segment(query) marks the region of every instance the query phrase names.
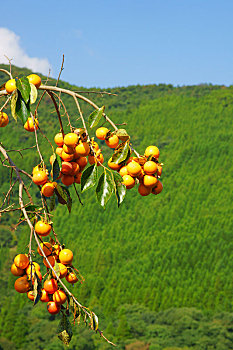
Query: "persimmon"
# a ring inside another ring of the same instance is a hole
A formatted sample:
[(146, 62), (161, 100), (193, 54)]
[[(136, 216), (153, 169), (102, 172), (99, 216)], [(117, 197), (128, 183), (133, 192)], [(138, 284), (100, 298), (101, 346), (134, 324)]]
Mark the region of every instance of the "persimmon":
[(59, 259), (61, 263), (65, 265), (70, 264), (72, 263), (73, 257), (73, 252), (69, 249), (63, 249), (59, 254)]
[(121, 167), (121, 165), (117, 164), (113, 162), (112, 163), (112, 159), (111, 157), (108, 161), (108, 165), (110, 169), (118, 171), (116, 170), (119, 170)]
[(152, 188), (152, 193), (157, 195), (158, 194), (163, 190), (163, 186), (161, 181), (158, 180), (155, 187)]
[(44, 289), (41, 290), (41, 295), (40, 300), (43, 302), (47, 302), (51, 299), (49, 299), (49, 295), (47, 291)]
[(11, 79), (7, 81), (5, 85), (5, 88), (8, 94), (11, 94), (16, 88), (16, 83), (15, 79)]
[(25, 293), (29, 291), (30, 287), (30, 283), (29, 283), (26, 275), (25, 275), (17, 279), (16, 280), (14, 286), (15, 290), (20, 293)]
[(104, 160), (103, 154), (101, 153), (96, 157), (92, 155), (89, 155), (88, 158), (88, 160), (91, 165), (97, 163), (97, 166), (100, 166), (100, 164), (103, 164)]
[(14, 263), (18, 268), (23, 269), (27, 268), (27, 267), (29, 264), (29, 259), (27, 255), (25, 254), (18, 254), (14, 259)]
[(30, 300), (34, 301), (34, 291), (29, 291), (28, 293), (27, 291), (27, 296)]
[(139, 192), (141, 196), (146, 196), (150, 194), (151, 192), (151, 188), (144, 186), (144, 184), (142, 183), (140, 183), (138, 188), (138, 192)]
[(66, 174), (67, 175), (71, 174), (72, 170), (72, 166), (71, 162), (65, 161), (62, 162), (62, 166), (61, 170), (62, 174)]
[(71, 162), (72, 168), (71, 175), (75, 175), (79, 172), (80, 168), (77, 162)]
[(46, 172), (47, 171), (41, 170), (40, 171), (36, 171), (33, 175), (32, 180), (36, 185), (44, 185), (48, 180), (48, 176)]
[(4, 127), (9, 123), (9, 119), (7, 114), (4, 112), (0, 112), (0, 127)]
[(87, 165), (88, 162), (87, 157), (83, 156), (83, 157), (76, 158), (78, 159), (76, 161), (79, 166), (83, 168)]
[(124, 175), (123, 178), (123, 184), (127, 187), (125, 188), (130, 189), (134, 187), (135, 183), (135, 181), (133, 177), (129, 175)]
[(57, 147), (55, 151), (57, 155), (61, 157), (62, 156), (63, 148), (64, 147)]
[(38, 129), (39, 124), (38, 119), (35, 118), (34, 120), (34, 124), (33, 122), (33, 118), (31, 117), (29, 117), (24, 125), (24, 129), (30, 132), (34, 132), (34, 126), (35, 124), (35, 129)]
[(160, 154), (158, 147), (154, 146), (155, 145), (151, 145), (147, 147), (145, 151), (145, 156), (147, 157), (151, 156), (157, 158), (159, 158), (159, 154)]
[(86, 142), (80, 142), (75, 148), (75, 153), (76, 155), (81, 157), (86, 156), (88, 155), (90, 151), (90, 147), (88, 143)]
[(64, 161), (70, 161), (74, 158), (74, 154), (72, 154), (66, 153), (62, 148), (61, 157)]
[[(51, 256), (47, 256), (47, 258), (52, 267), (55, 265), (55, 259), (53, 255), (49, 255)], [(50, 268), (50, 267), (46, 259), (44, 258), (43, 257), (43, 262), (46, 267), (49, 268)]]
[(93, 141), (91, 143), (92, 148), (96, 151), (99, 150), (99, 146), (97, 142)]
[[(67, 274), (68, 271), (66, 266), (64, 264), (60, 263), (58, 263), (60, 275), (59, 277), (62, 278), (64, 278)], [(55, 278), (55, 275), (53, 271), (52, 273), (54, 278)]]
[(51, 197), (54, 193), (54, 184), (52, 182), (48, 182), (44, 184), (41, 189), (41, 193), (46, 197)]
[(60, 290), (58, 289), (53, 295), (53, 301), (57, 303), (59, 305), (61, 305), (65, 303), (67, 299), (66, 293), (62, 290)]
[(128, 175), (127, 166), (124, 166), (120, 168), (119, 173), (123, 178), (124, 175)]
[(157, 174), (159, 176), (161, 176), (162, 172), (162, 166), (160, 165), (158, 165), (158, 169)]
[(147, 161), (143, 166), (143, 167), (145, 174), (151, 175), (156, 173), (158, 169), (158, 167), (156, 163), (152, 161)]
[(157, 182), (157, 178), (155, 176), (151, 175), (145, 175), (143, 179), (143, 182), (144, 186), (149, 187), (151, 188), (155, 186)]
[(26, 269), (26, 273), (27, 275), (33, 273), (38, 272), (36, 271), (40, 271), (40, 265), (38, 263), (34, 262), (33, 261), (31, 265), (30, 262), (28, 266)]
[(18, 267), (13, 263), (11, 266), (11, 273), (15, 276), (21, 276), (25, 274), (25, 273), (24, 269), (22, 269)]
[(47, 304), (47, 309), (49, 313), (55, 315), (53, 314), (58, 314), (60, 312), (61, 306), (55, 302), (53, 301), (49, 301)]
[(49, 235), (50, 232), (52, 228), (51, 225), (41, 220), (40, 220), (38, 221), (37, 221), (35, 225), (35, 229), (36, 233), (40, 235), (41, 236), (45, 236)]
[(113, 135), (111, 136), (107, 139), (105, 141), (106, 145), (111, 148), (115, 148), (117, 147), (119, 143), (119, 139), (117, 135)]
[(134, 156), (133, 156), (129, 157), (129, 158), (126, 163), (126, 165), (133, 161), (136, 161), (138, 158)]
[(56, 144), (56, 145), (60, 147), (63, 146), (64, 142), (63, 134), (61, 133), (57, 133), (54, 137), (54, 141)]
[(49, 293), (49, 294), (53, 294), (58, 288), (58, 285), (56, 280), (52, 278), (49, 280), (45, 280), (43, 287), (45, 291)]
[(133, 160), (132, 162), (131, 160), (131, 162), (127, 164), (127, 168), (128, 174), (132, 176), (133, 177), (135, 177), (139, 175), (141, 171), (141, 167), (139, 163)]
[(70, 154), (74, 154), (75, 152), (75, 148), (72, 146), (68, 146), (65, 144), (61, 147), (63, 147), (63, 151), (66, 153)]
[(66, 146), (70, 146), (74, 147), (77, 144), (78, 140), (78, 135), (75, 133), (69, 133), (65, 135), (64, 138), (64, 143)]
[(58, 253), (62, 250), (61, 249), (60, 245), (56, 244), (54, 245), (53, 246), (53, 254), (58, 255), (60, 254)]
[(62, 183), (66, 186), (71, 186), (69, 185), (73, 184), (74, 180), (74, 176), (72, 175), (62, 175), (61, 178)]
[[(47, 242), (42, 242), (44, 243), (40, 243), (40, 245), (43, 251), (46, 256), (51, 255), (52, 251), (52, 247), (51, 243)], [(37, 250), (40, 255), (43, 256), (43, 254), (42, 254), (40, 249), (38, 246)]]
[(72, 284), (76, 283), (77, 281), (78, 283), (78, 279), (74, 272), (69, 272), (65, 277), (67, 281), (68, 282)]
[(28, 79), (31, 84), (35, 85), (36, 88), (39, 88), (41, 84), (41, 78), (36, 74), (31, 74), (27, 76)]
[(81, 182), (81, 180), (82, 172), (77, 173), (74, 177), (74, 182), (78, 184), (82, 183)]
[(109, 131), (109, 129), (105, 127), (101, 127), (97, 129), (96, 132), (96, 137), (101, 140), (105, 140), (106, 136)]

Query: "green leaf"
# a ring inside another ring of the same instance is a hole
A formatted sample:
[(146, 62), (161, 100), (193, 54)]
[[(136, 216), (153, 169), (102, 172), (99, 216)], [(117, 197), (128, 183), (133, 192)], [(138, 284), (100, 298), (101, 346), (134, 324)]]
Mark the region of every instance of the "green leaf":
[(98, 165), (94, 164), (85, 169), (86, 170), (82, 173), (81, 180), (81, 191), (83, 192), (92, 187), (96, 185), (97, 181), (98, 172), (97, 171), (97, 166)]
[(69, 213), (71, 213), (72, 203), (72, 198), (71, 198), (69, 190), (65, 187), (63, 186), (60, 187), (63, 189), (64, 192), (65, 190), (67, 197), (66, 203)]
[(115, 134), (117, 135), (120, 140), (125, 141), (129, 139), (129, 136), (126, 130), (124, 129), (118, 129)]
[(51, 162), (52, 164), (52, 174), (53, 180), (55, 180), (59, 177), (62, 166), (62, 162), (60, 157), (57, 154), (53, 153)]
[(102, 108), (97, 109), (91, 113), (88, 119), (88, 125), (91, 129), (96, 126), (97, 126), (104, 112), (105, 106), (100, 107)]
[(58, 326), (57, 333), (58, 333), (58, 337), (65, 345), (69, 345), (70, 342), (73, 334), (72, 329), (72, 327), (67, 316), (63, 313), (62, 316), (61, 320)]
[(23, 124), (25, 124), (27, 120), (30, 116), (30, 102), (29, 100), (26, 104), (19, 90), (18, 92), (18, 96), (17, 98), (15, 112), (20, 119), (22, 120)]
[(67, 206), (69, 213), (71, 212), (72, 204), (72, 198), (71, 198), (69, 190), (65, 187), (57, 184), (55, 188), (55, 194), (57, 195), (59, 203), (61, 203), (63, 205), (67, 205)]
[(105, 209), (107, 203), (111, 196), (114, 189), (114, 183), (110, 174), (104, 170), (103, 174), (100, 176), (98, 184), (96, 189), (96, 193), (97, 199), (102, 207)]
[(17, 104), (18, 94), (17, 89), (12, 93), (11, 102), (11, 113), (16, 122), (17, 122), (17, 118), (18, 118), (16, 111), (16, 102)]
[(41, 283), (39, 278), (36, 272), (36, 270), (33, 275), (34, 279), (33, 289), (34, 299), (34, 306), (40, 301), (41, 289)]
[(34, 84), (32, 84), (30, 83), (31, 90), (30, 93), (30, 104), (32, 104), (36, 102), (38, 94), (37, 89)]
[(124, 141), (126, 142), (123, 142), (116, 148), (114, 153), (112, 157), (112, 162), (116, 164), (119, 164), (126, 160), (129, 156), (130, 154), (129, 141)]
[(59, 184), (57, 184), (55, 188), (55, 194), (57, 195), (59, 203), (64, 205), (67, 204), (67, 194)]
[(123, 201), (125, 197), (126, 193), (126, 186), (122, 183), (123, 181), (123, 179), (120, 174), (114, 171), (112, 171), (113, 177), (114, 177), (115, 189), (115, 193), (117, 200), (118, 208)]
[(16, 86), (17, 88), (20, 92), (22, 97), (26, 104), (29, 102), (30, 95), (31, 89), (29, 81), (27, 77), (23, 77), (19, 79), (16, 79)]

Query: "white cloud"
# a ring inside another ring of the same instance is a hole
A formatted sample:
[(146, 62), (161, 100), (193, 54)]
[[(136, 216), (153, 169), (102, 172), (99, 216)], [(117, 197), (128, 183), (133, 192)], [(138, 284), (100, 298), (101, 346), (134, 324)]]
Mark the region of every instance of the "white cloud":
[(20, 47), (20, 37), (13, 32), (6, 28), (0, 28), (0, 63), (8, 64), (9, 63), (4, 54), (10, 59), (12, 59), (12, 64), (21, 67), (25, 67), (30, 69), (34, 72), (39, 72), (43, 74), (47, 75), (51, 66), (48, 60), (45, 58), (29, 57), (25, 51)]

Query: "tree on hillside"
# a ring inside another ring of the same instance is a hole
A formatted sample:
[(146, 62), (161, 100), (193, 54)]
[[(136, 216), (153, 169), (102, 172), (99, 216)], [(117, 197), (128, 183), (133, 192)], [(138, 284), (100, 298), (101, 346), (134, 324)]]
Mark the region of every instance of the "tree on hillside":
[[(9, 149), (7, 145), (7, 139), (0, 143), (1, 162), (9, 183), (9, 187), (3, 198), (0, 211), (0, 215), (13, 213), (19, 217), (15, 229), (24, 222), (29, 226), (28, 252), (19, 253), (15, 257), (11, 269), (12, 274), (17, 277), (14, 286), (17, 292), (27, 294), (28, 298), (36, 304), (41, 301), (47, 303), (47, 310), (52, 316), (61, 313), (61, 321), (59, 325), (58, 336), (68, 346), (72, 336), (72, 328), (68, 317), (73, 315), (73, 323), (79, 324), (81, 319), (109, 343), (115, 345), (104, 336), (100, 329), (97, 315), (91, 310), (80, 303), (70, 290), (69, 285), (76, 283), (84, 284), (81, 293), (86, 297), (85, 280), (74, 264), (75, 258), (71, 249), (66, 247), (64, 243), (60, 241), (54, 229), (53, 214), (56, 206), (64, 205), (71, 214), (74, 194), (82, 206), (81, 193), (95, 187), (96, 197), (99, 204), (104, 208), (114, 194), (119, 208), (125, 197), (126, 190), (138, 185), (138, 193), (143, 196), (159, 194), (163, 188), (160, 178), (162, 171), (162, 164), (159, 160), (159, 149), (153, 145), (147, 147), (143, 155), (139, 154), (133, 147), (130, 137), (125, 129), (119, 129), (115, 123), (105, 114), (105, 106), (99, 107), (93, 101), (86, 97), (82, 93), (59, 87), (60, 73), (55, 86), (49, 86), (47, 79), (43, 85), (40, 76), (32, 74), (18, 78), (13, 78), (10, 65), (10, 70), (0, 69), (11, 78), (2, 84), (0, 90), (0, 96), (4, 101), (0, 109), (0, 127), (8, 127), (9, 117), (4, 111), (10, 106), (12, 118), (17, 122), (17, 127), (24, 129), (33, 137), (35, 144), (29, 148), (34, 155), (35, 163), (32, 170), (32, 174), (17, 165), (14, 159), (16, 154), (22, 155), (29, 149), (22, 144), (16, 149)], [(55, 148), (40, 126), (40, 109), (44, 100), (46, 104), (48, 98), (52, 101), (57, 118), (57, 129), (54, 135)], [(99, 145), (91, 135), (94, 129), (98, 141), (106, 144), (114, 152), (105, 166), (104, 157)], [(100, 250), (93, 265), (96, 270), (104, 269), (111, 256), (110, 251), (106, 258)], [(64, 102), (63, 96), (69, 96), (76, 107), (77, 116), (70, 115), (68, 106)], [(120, 321), (117, 333), (129, 332), (124, 314)], [(89, 105), (93, 110), (86, 121), (81, 108), (81, 102)], [(94, 285), (94, 289), (98, 296), (101, 292), (104, 285), (103, 279), (98, 279)], [(47, 144), (46, 150), (47, 154), (43, 154), (40, 145), (40, 137), (46, 140)], [(16, 325), (17, 333), (24, 319), (19, 316)], [(13, 202), (17, 185), (19, 206)], [(50, 166), (46, 165), (45, 158), (50, 154)], [(34, 259), (38, 257), (43, 261), (41, 266)], [(27, 331), (25, 324), (22, 334)]]

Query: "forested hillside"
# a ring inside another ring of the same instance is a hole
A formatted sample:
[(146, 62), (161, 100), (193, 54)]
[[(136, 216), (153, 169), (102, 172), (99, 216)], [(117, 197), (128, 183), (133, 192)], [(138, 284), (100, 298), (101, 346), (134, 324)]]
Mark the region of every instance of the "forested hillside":
[[(117, 123), (126, 123), (125, 127), (130, 135), (135, 148), (142, 154), (148, 145), (154, 144), (159, 147), (161, 160), (164, 164), (161, 180), (165, 189), (159, 196), (140, 197), (135, 187), (127, 192), (127, 196), (120, 209), (112, 199), (104, 211), (96, 201), (94, 192), (90, 190), (81, 195), (84, 206), (79, 205), (78, 197), (74, 202), (71, 216), (65, 207), (58, 206), (54, 215), (54, 224), (60, 240), (70, 246), (76, 255), (75, 262), (86, 281), (81, 285), (75, 285), (72, 290), (83, 304), (90, 307), (99, 315), (100, 325), (107, 337), (118, 344), (118, 348), (130, 350), (137, 349), (167, 350), (172, 349), (216, 349), (223, 350), (233, 349), (233, 317), (232, 200), (233, 146), (232, 141), (233, 87), (205, 85), (177, 87), (162, 84), (158, 85), (120, 87), (106, 90), (119, 96), (92, 94), (91, 98), (100, 106), (105, 105), (107, 114)], [(1, 282), (0, 349), (30, 349), (59, 350), (64, 348), (55, 335), (58, 317), (50, 316), (41, 304), (33, 308), (25, 295), (17, 295), (14, 289), (14, 279), (9, 270), (16, 251), (26, 252), (29, 234), (28, 226), (21, 224), (16, 231), (12, 227), (20, 217), (12, 213), (3, 215), (0, 222), (1, 252), (0, 256)], [(10, 117), (10, 125), (0, 130), (0, 140), (8, 150), (34, 146), (34, 138)], [(70, 349), (110, 349), (104, 341), (84, 327), (76, 325)], [(47, 97), (40, 107), (38, 115), (41, 129), (52, 141), (58, 125), (51, 100)], [(15, 162), (30, 172), (40, 161), (36, 153), (26, 149), (22, 155), (11, 153)], [(0, 185), (1, 189), (0, 206), (9, 186), (8, 169), (1, 167)], [(44, 138), (40, 134), (39, 141), (48, 165), (51, 153)], [(86, 90), (61, 81), (58, 86), (79, 91)], [(76, 120), (72, 101), (68, 108), (74, 125), (81, 126)], [(29, 70), (13, 67), (13, 74), (20, 76), (28, 74)], [(83, 114), (87, 117), (91, 111), (82, 103)], [(0, 86), (8, 79), (0, 71)], [(100, 142), (105, 154), (109, 152), (104, 143)], [(1, 106), (5, 99), (0, 99)], [(49, 85), (56, 81), (50, 80)]]

